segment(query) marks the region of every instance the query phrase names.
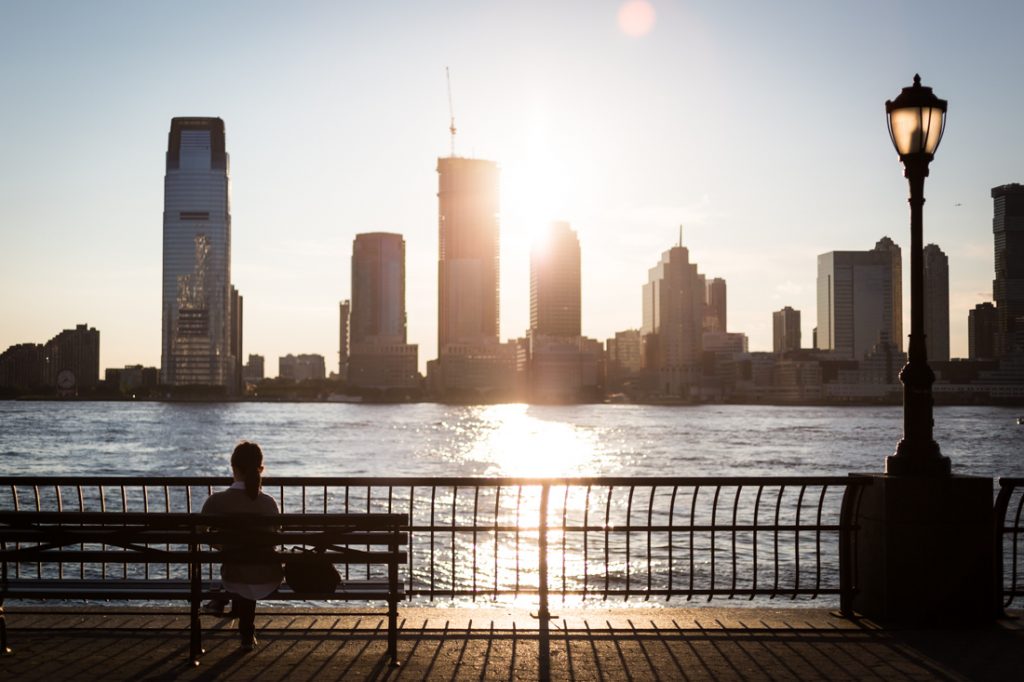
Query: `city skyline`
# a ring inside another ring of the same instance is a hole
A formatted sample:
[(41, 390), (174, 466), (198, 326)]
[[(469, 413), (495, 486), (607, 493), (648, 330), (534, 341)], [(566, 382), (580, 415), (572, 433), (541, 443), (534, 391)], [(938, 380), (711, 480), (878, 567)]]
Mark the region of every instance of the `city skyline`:
[[(19, 255), (3, 267), (0, 347), (31, 341), (83, 320), (104, 332), (101, 366), (159, 365), (159, 221), (163, 138), (169, 118), (184, 115), (221, 116), (229, 126), (232, 152), (232, 278), (246, 297), (244, 352), (272, 358), (303, 350), (336, 357), (338, 300), (347, 297), (347, 246), (355, 233), (386, 229), (406, 236), (410, 273), (409, 340), (421, 344), (420, 366), (435, 356), (437, 234), (434, 160), (449, 150), (444, 65), (451, 65), (458, 154), (495, 160), (501, 168), (501, 328), (508, 339), (529, 326), (529, 237), (537, 226), (557, 219), (572, 222), (583, 244), (582, 333), (600, 339), (640, 325), (640, 289), (651, 260), (671, 245), (682, 221), (693, 260), (729, 283), (729, 327), (749, 334), (752, 350), (771, 350), (770, 312), (787, 304), (804, 312), (802, 336), (812, 338), (815, 256), (826, 251), (862, 248), (881, 233), (907, 249), (905, 185), (884, 131), (883, 104), (918, 71), (950, 104), (949, 127), (928, 182), (925, 239), (950, 254), (951, 355), (967, 357), (967, 311), (992, 296), (991, 188), (1019, 181), (1016, 165), (1024, 146), (1010, 124), (1020, 96), (999, 85), (1024, 59), (1008, 46), (1023, 10), (995, 5), (922, 13), (923, 4), (853, 8), (680, 6), (654, 2), (656, 21), (648, 33), (632, 37), (615, 23), (619, 3), (474, 9), (450, 4), (432, 12), (410, 5), (357, 13), (312, 3), (287, 14), (268, 6), (215, 8), (203, 25), (180, 27), (154, 7), (115, 12), (113, 5), (5, 9), (3, 56), (15, 67), (0, 75), (11, 98), (0, 119), (11, 132), (4, 140), (0, 218), (5, 247)], [(447, 23), (478, 27), (495, 50), (459, 29), (440, 47), (421, 29)], [(199, 56), (168, 49), (181, 41), (217, 44), (212, 35), (228, 35), (223, 45)], [(806, 126), (805, 109), (830, 111), (835, 128)], [(752, 118), (734, 93), (763, 100), (770, 115)], [(847, 52), (868, 44), (893, 46), (884, 58), (867, 51), (854, 63)], [(751, 142), (738, 148), (725, 133), (739, 128)], [(900, 26), (913, 19), (920, 35), (907, 36)], [(1007, 131), (993, 147), (990, 130)], [(584, 69), (572, 55), (590, 55)], [(298, 125), (303, 135), (278, 135)]]

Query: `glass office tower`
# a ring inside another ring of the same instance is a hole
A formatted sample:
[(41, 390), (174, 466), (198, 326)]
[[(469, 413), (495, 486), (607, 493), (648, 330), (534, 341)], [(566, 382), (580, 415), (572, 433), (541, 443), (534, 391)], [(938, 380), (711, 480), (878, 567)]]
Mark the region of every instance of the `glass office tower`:
[(165, 198), (163, 221), (163, 266), (161, 379), (163, 384), (222, 386), (231, 391), (237, 384), (237, 360), (241, 352), (240, 343), (232, 341), (240, 336), (241, 305), (233, 303), (230, 270), (231, 225), (229, 191), (229, 159), (226, 152), (224, 122), (219, 118), (189, 118), (172, 118), (166, 159)]

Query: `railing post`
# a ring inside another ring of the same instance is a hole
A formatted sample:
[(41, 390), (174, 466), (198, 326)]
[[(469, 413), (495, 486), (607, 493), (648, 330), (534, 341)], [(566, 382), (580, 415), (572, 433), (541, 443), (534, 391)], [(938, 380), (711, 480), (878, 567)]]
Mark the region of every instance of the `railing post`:
[[(8, 587), (8, 568), (7, 559), (4, 558), (2, 564), (2, 576), (0, 576), (2, 580), (2, 591), (0, 591), (0, 656), (6, 656), (12, 654), (12, 651), (8, 645), (6, 621), (4, 607), (5, 597)], [(1, 543), (0, 548), (6, 552), (6, 543)]]
[(538, 579), (538, 586), (539, 606), (537, 616), (539, 623), (539, 682), (547, 682), (551, 679), (550, 666), (550, 634), (549, 625), (550, 617), (548, 591), (547, 521), (550, 487), (549, 483), (544, 483), (541, 488), (540, 513), (538, 529), (539, 574)]
[(839, 542), (840, 604), (840, 613), (845, 617), (849, 618), (854, 615), (853, 604), (854, 593), (856, 588), (855, 581), (856, 564), (855, 543), (856, 528), (854, 526), (854, 512), (864, 483), (851, 477), (845, 488), (841, 504)]
[(995, 503), (994, 514), (994, 577), (994, 612), (997, 618), (1004, 615), (1004, 600), (1003, 596), (1004, 582), (1003, 566), (1004, 556), (1004, 547), (1003, 543), (1005, 519), (1013, 489), (1013, 484), (1003, 479), (999, 479), (1000, 489)]

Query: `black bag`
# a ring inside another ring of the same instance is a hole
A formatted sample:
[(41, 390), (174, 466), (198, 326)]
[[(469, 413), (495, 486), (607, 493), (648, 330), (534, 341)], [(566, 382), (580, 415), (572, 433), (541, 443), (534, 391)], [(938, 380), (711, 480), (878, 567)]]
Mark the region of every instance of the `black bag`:
[(291, 550), (293, 557), (285, 558), (285, 581), (295, 594), (314, 594), (333, 593), (341, 580), (340, 574), (327, 556), (322, 552), (294, 546)]

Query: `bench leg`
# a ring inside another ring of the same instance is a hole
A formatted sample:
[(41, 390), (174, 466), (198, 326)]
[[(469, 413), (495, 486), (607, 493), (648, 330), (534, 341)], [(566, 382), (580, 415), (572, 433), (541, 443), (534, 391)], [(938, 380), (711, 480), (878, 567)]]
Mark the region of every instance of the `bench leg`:
[(389, 598), (388, 603), (388, 652), (389, 662), (391, 667), (400, 667), (400, 662), (398, 661), (397, 646), (397, 621), (398, 617), (397, 606), (397, 599), (393, 598)]
[[(393, 559), (388, 564), (389, 597), (388, 602), (388, 655), (391, 668), (399, 667), (397, 650), (398, 588), (398, 567), (397, 560)], [(392, 553), (397, 554), (398, 545), (393, 542), (389, 544), (389, 549)]]
[(8, 645), (6, 617), (2, 602), (0, 599), (0, 655), (5, 656), (11, 655), (14, 653)]
[(199, 615), (200, 605), (200, 600), (192, 599), (190, 603), (190, 662), (192, 666), (199, 666), (199, 657), (203, 652), (201, 638), (201, 623)]

